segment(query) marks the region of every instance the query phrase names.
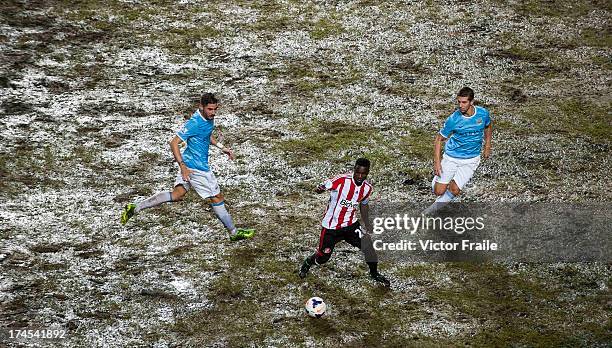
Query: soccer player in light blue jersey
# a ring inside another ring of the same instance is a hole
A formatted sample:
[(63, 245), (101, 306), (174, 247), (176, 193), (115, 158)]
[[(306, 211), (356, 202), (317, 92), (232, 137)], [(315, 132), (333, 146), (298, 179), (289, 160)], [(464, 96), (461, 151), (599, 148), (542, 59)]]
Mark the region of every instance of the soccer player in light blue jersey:
[[(215, 114), (218, 108), (218, 100), (212, 93), (206, 93), (201, 96), (199, 107), (185, 123), (170, 142), (170, 147), (174, 157), (179, 166), (179, 171), (176, 177), (173, 191), (160, 192), (139, 203), (131, 203), (125, 206), (121, 216), (121, 223), (125, 225), (130, 218), (144, 209), (151, 208), (166, 202), (174, 202), (182, 200), (189, 189), (193, 187), (202, 198), (210, 200), (213, 211), (230, 233), (230, 240), (234, 241), (253, 237), (255, 231), (251, 229), (237, 229), (225, 207), (224, 199), (216, 179), (209, 166), (208, 159), (209, 148), (212, 144), (230, 157), (233, 161), (234, 157), (233, 151), (217, 141), (213, 135)], [(182, 142), (186, 143), (186, 147), (181, 154), (179, 146)]]
[[(463, 87), (457, 94), (458, 109), (447, 118), (443, 127), (436, 136), (434, 144), (434, 177), (432, 183), (432, 190), (438, 197), (433, 205), (424, 211), (424, 214), (432, 213), (442, 205), (453, 200), (461, 191), (473, 175), (481, 160), (481, 153), (485, 160), (491, 155), (492, 122), (489, 111), (485, 108), (474, 105), (474, 91), (468, 87)], [(442, 144), (446, 140), (443, 157), (441, 155)], [(484, 150), (481, 149), (484, 141)]]

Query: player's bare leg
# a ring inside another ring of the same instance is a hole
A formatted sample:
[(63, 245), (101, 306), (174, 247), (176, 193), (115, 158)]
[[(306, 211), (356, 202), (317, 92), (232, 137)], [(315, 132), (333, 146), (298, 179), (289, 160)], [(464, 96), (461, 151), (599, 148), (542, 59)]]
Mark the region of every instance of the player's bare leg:
[(365, 258), (367, 264), (369, 269), (370, 278), (386, 287), (390, 287), (390, 281), (384, 276), (378, 272), (378, 257), (374, 248), (371, 238), (369, 234), (364, 234), (361, 238), (361, 243), (360, 248)]
[(450, 184), (445, 184), (436, 182), (433, 189), (434, 193), (436, 196), (440, 196), (444, 194), (446, 192), (449, 185)]
[(172, 201), (179, 201), (183, 200), (185, 195), (187, 191), (184, 187), (183, 185), (176, 185), (171, 193)]
[(431, 215), (451, 201), (457, 196), (461, 193), (461, 191), (455, 181), (451, 180), (449, 184), (438, 183), (436, 182), (433, 187), (434, 195), (435, 193), (438, 197), (434, 203), (422, 212), (423, 215)]
[(460, 195), (461, 194), (461, 190), (460, 189), (454, 180), (452, 180), (448, 186), (448, 191), (449, 191), (456, 197)]

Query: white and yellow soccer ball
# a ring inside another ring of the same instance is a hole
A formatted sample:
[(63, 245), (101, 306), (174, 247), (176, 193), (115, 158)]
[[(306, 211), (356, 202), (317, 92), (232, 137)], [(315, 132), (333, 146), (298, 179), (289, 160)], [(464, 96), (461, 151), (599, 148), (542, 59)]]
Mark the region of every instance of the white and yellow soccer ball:
[(325, 314), (327, 307), (325, 303), (322, 298), (318, 297), (313, 297), (309, 299), (308, 299), (305, 304), (305, 310), (308, 315), (315, 318), (320, 318)]

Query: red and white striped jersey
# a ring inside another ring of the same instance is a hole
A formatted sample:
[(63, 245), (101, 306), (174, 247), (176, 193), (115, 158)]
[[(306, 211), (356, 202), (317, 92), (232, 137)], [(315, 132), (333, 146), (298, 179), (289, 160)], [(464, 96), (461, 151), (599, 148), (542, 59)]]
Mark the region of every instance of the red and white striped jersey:
[(372, 191), (372, 185), (366, 180), (358, 187), (353, 180), (353, 173), (346, 173), (327, 180), (323, 184), (325, 189), (330, 191), (330, 199), (322, 223), (323, 228), (336, 230), (354, 224), (357, 220), (356, 211), (360, 204), (367, 204)]

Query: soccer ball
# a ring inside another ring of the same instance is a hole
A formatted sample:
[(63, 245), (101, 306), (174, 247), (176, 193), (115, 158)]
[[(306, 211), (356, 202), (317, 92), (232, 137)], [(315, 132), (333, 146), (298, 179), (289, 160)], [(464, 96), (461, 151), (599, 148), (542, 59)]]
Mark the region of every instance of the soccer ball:
[(312, 317), (319, 318), (323, 316), (325, 314), (326, 310), (326, 305), (322, 298), (318, 297), (313, 297), (309, 299), (308, 299), (305, 304), (305, 309), (307, 314)]

